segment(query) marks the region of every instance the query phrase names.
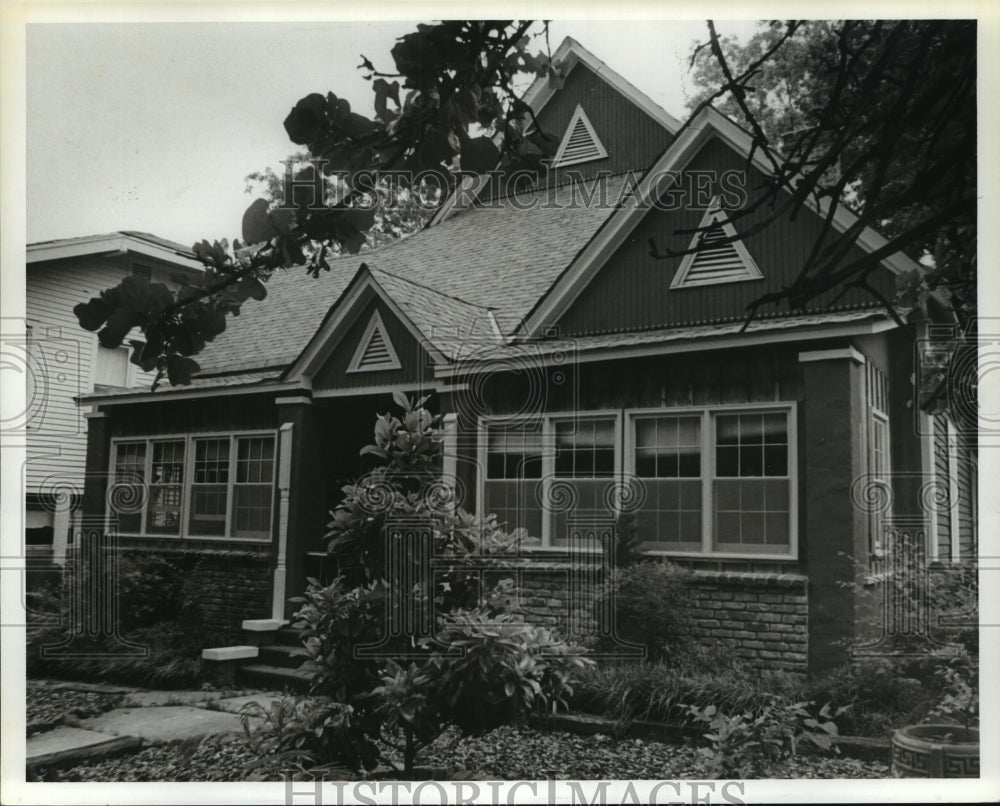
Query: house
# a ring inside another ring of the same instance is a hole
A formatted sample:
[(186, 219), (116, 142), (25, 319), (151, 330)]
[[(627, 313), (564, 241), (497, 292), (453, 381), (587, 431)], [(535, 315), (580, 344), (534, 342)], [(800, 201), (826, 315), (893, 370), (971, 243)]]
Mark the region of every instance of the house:
[(86, 419), (74, 400), (78, 396), (151, 383), (152, 377), (130, 362), (128, 346), (110, 350), (101, 346), (95, 334), (82, 331), (72, 310), (75, 305), (118, 283), (125, 275), (134, 274), (156, 282), (171, 283), (170, 275), (202, 271), (191, 250), (176, 243), (141, 232), (118, 232), (110, 234), (57, 240), (28, 244), (26, 252), (26, 330), (23, 345), (28, 407), (23, 421), (28, 444), (25, 470), (26, 550), (32, 562), (63, 564), (73, 518), (79, 515), (85, 470)]
[[(798, 672), (821, 670), (844, 658), (842, 641), (855, 635), (862, 606), (849, 586), (865, 563), (879, 556), (889, 523), (915, 523), (930, 556), (949, 564), (975, 555), (974, 483), (942, 503), (926, 486), (951, 479), (970, 449), (944, 448), (949, 426), (910, 409), (915, 348), (930, 326), (927, 313), (914, 309), (901, 324), (861, 290), (817, 301), (801, 312), (766, 311), (745, 327), (747, 303), (790, 282), (804, 263), (821, 223), (821, 207), (753, 233), (758, 210), (740, 225), (751, 234), (734, 243), (728, 211), (758, 187), (769, 166), (759, 155), (748, 169), (751, 136), (711, 108), (684, 127), (579, 44), (568, 38), (555, 53), (564, 81), (538, 80), (526, 93), (540, 126), (563, 137), (547, 177), (530, 187), (485, 189), (475, 205), (447, 205), (422, 232), (360, 256), (338, 258), (315, 280), (291, 269), (271, 278), (267, 303), (249, 306), (200, 357), (202, 371), (189, 386), (105, 390), (82, 396), (88, 415), (86, 515), (97, 532), (114, 521), (119, 545), (199, 557), (198, 572), (224, 592), (204, 604), (217, 628), (278, 623), (292, 612), (286, 602), (323, 561), (325, 523), (345, 481), (359, 475), (359, 449), (369, 441), (375, 414), (392, 409), (391, 391), (427, 394), (447, 425), (445, 470), (462, 507), (490, 514), (539, 538), (538, 557), (563, 559), (630, 510), (647, 552), (687, 564), (697, 572), (692, 602), (698, 635), (728, 639), (754, 662)], [(905, 254), (887, 256), (869, 282), (891, 299), (896, 274), (916, 266)], [(887, 241), (865, 229), (853, 254), (875, 251)], [(691, 254), (655, 260), (647, 243), (680, 253), (703, 237)], [(855, 219), (841, 210), (834, 223), (842, 231)], [(552, 579), (524, 585), (555, 590)]]

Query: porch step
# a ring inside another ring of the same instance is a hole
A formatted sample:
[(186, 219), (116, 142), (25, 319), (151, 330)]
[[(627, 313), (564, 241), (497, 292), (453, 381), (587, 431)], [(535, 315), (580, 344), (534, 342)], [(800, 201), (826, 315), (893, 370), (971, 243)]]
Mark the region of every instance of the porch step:
[(271, 634), (271, 640), (267, 641), (271, 645), (280, 645), (299, 648), (303, 647), (303, 642), (301, 636), (301, 631), (289, 626), (285, 626)]
[(268, 644), (259, 647), (259, 660), (269, 665), (284, 668), (298, 669), (309, 656), (302, 654), (293, 654), (300, 650), (304, 651), (301, 645), (295, 646), (280, 644)]
[(307, 673), (294, 668), (287, 668), (260, 663), (241, 665), (237, 670), (237, 680), (243, 682), (259, 685), (267, 688), (280, 690), (287, 689), (298, 692), (307, 692), (311, 676)]

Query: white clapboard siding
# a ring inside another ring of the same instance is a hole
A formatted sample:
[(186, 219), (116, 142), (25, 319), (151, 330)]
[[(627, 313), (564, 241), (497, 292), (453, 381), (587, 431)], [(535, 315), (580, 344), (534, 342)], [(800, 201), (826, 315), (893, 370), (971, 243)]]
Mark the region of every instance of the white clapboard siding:
[[(110, 258), (89, 256), (58, 261), (27, 264), (26, 313), (31, 330), (20, 350), (25, 363), (29, 413), (27, 417), (27, 464), (25, 470), (25, 489), (27, 493), (51, 492), (67, 484), (82, 490), (86, 452), (86, 407), (78, 408), (73, 398), (93, 391), (93, 368), (98, 347), (97, 335), (81, 329), (72, 308), (118, 283), (131, 269), (128, 257)], [(126, 385), (149, 385), (153, 376), (130, 364)], [(164, 279), (161, 267), (156, 268), (153, 280)]]

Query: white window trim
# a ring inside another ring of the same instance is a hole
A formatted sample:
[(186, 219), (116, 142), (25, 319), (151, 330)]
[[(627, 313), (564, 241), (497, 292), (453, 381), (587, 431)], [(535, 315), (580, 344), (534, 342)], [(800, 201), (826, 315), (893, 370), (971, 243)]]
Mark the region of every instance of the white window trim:
[(762, 273), (741, 239), (729, 243), (734, 249), (746, 268), (747, 275), (735, 278), (713, 278), (694, 280), (687, 280), (688, 274), (699, 254), (702, 239), (710, 226), (720, 223), (727, 238), (734, 238), (737, 233), (726, 212), (721, 206), (719, 197), (715, 197), (705, 212), (688, 247), (689, 252), (685, 255), (669, 286), (671, 290), (751, 281), (763, 279)]
[[(700, 480), (702, 484), (702, 548), (698, 551), (687, 551), (658, 549), (645, 551), (646, 555), (655, 556), (743, 560), (752, 560), (760, 562), (798, 560), (798, 471), (797, 404), (793, 401), (770, 403), (723, 404), (706, 406), (658, 407), (627, 410), (626, 449), (626, 472), (634, 475), (635, 461), (635, 420), (645, 418), (699, 415), (702, 419), (700, 428), (702, 459)], [(788, 430), (789, 531), (789, 551), (785, 553), (737, 552), (718, 551), (713, 548), (712, 490), (715, 479), (715, 440), (714, 415), (722, 413), (781, 413), (787, 414)]]
[[(560, 168), (606, 158), (608, 154), (607, 150), (597, 135), (594, 128), (581, 105), (577, 104), (568, 126), (565, 131), (558, 149), (550, 164), (550, 168)], [(578, 122), (582, 122), (598, 151), (598, 155), (589, 155), (563, 161), (563, 156)]]
[[(160, 441), (184, 442), (184, 480), (182, 484), (181, 519), (179, 534), (151, 534), (144, 531), (136, 532), (118, 532), (123, 537), (156, 540), (195, 540), (265, 544), (273, 542), (274, 533), (275, 498), (277, 483), (278, 447), (278, 430), (266, 430), (220, 431), (178, 434), (138, 435), (133, 437), (116, 437), (111, 440), (109, 453), (107, 490), (114, 482), (114, 471), (118, 445), (142, 442), (146, 445), (144, 464), (144, 484), (148, 485), (151, 477), (152, 457), (151, 443)], [(239, 438), (269, 436), (274, 439), (275, 449), (271, 483), (271, 523), (268, 537), (231, 537), (230, 533), (234, 498), (236, 449), (236, 442)], [(194, 469), (194, 441), (204, 439), (216, 439), (230, 437), (230, 467), (227, 493), (226, 536), (219, 536), (190, 534), (190, 508)], [(145, 529), (148, 509), (144, 506), (141, 515), (141, 530)], [(107, 506), (105, 528), (110, 528), (112, 512)]]
[(888, 492), (889, 498), (889, 507), (885, 513), (872, 513), (871, 523), (881, 527), (882, 534), (877, 536), (878, 544), (884, 550), (882, 539), (885, 534), (886, 528), (892, 521), (892, 495), (891, 484), (892, 480), (890, 420), (888, 413), (873, 405), (869, 405), (869, 418), (866, 422), (867, 442), (869, 457), (869, 466), (868, 471), (871, 477), (875, 477), (877, 473), (875, 462), (876, 432), (873, 424), (876, 419), (884, 426), (885, 432), (884, 458), (885, 468), (885, 478), (878, 480), (891, 488)]
[[(797, 404), (794, 400), (770, 403), (723, 404), (707, 406), (658, 407), (546, 413), (531, 419), (542, 423), (542, 483), (547, 486), (554, 477), (555, 445), (552, 422), (556, 420), (614, 417), (616, 433), (615, 468), (612, 480), (622, 483), (626, 475), (634, 475), (635, 459), (635, 421), (644, 417), (697, 415), (701, 417), (702, 471), (702, 550), (696, 551), (649, 550), (643, 553), (654, 556), (771, 562), (797, 561), (799, 557), (799, 496)], [(788, 553), (730, 552), (713, 550), (712, 488), (715, 477), (714, 414), (730, 413), (777, 412), (786, 413), (788, 425), (789, 547)], [(484, 511), (487, 459), (488, 429), (491, 424), (511, 422), (510, 416), (498, 415), (479, 416), (477, 428), (477, 454), (479, 469), (476, 486), (476, 516), (482, 521), (488, 513)], [(543, 517), (541, 545), (523, 547), (524, 552), (566, 550), (563, 546), (551, 545), (551, 519)]]
[[(541, 450), (542, 466), (541, 479), (543, 500), (547, 500), (550, 487), (555, 477), (556, 444), (553, 424), (558, 421), (575, 420), (613, 419), (615, 428), (614, 467), (612, 476), (606, 478), (609, 483), (622, 481), (622, 442), (623, 436), (622, 409), (603, 409), (577, 412), (551, 412), (524, 419), (524, 422), (540, 422), (542, 426), (542, 445)], [(476, 486), (476, 507), (477, 517), (482, 523), (488, 513), (484, 512), (488, 438), (488, 429), (491, 424), (512, 422), (511, 415), (483, 415), (478, 418), (477, 431), (477, 448), (478, 468)], [(541, 535), (535, 536), (540, 538), (541, 544), (520, 547), (522, 552), (535, 552), (568, 551), (569, 547), (562, 545), (553, 545), (551, 541), (552, 522), (550, 513), (547, 517), (543, 511)], [(582, 550), (586, 553), (599, 553), (599, 550)]]
[[(354, 353), (346, 373), (355, 373), (400, 370), (402, 366), (391, 340), (387, 332), (379, 311), (376, 309), (370, 319)], [(390, 357), (390, 363), (374, 366), (362, 367), (361, 363), (370, 343), (372, 336), (377, 329)]]

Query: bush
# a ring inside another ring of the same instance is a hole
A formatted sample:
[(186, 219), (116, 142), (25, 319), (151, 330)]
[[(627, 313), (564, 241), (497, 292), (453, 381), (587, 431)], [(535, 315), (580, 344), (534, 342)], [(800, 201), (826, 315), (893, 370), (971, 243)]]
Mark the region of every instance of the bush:
[[(691, 572), (669, 562), (648, 561), (616, 569), (611, 578), (595, 596), (595, 614), (610, 604), (618, 639), (645, 647), (647, 660), (658, 662), (682, 642), (682, 633), (686, 623), (687, 584)], [(597, 643), (600, 648), (613, 649), (616, 643), (609, 638)]]
[(898, 727), (919, 718), (933, 703), (934, 693), (925, 683), (908, 673), (905, 664), (888, 658), (861, 662), (841, 667), (811, 683), (807, 689), (811, 700), (828, 702), (838, 709), (845, 709), (839, 719), (841, 733), (875, 737), (885, 737)]
[(709, 730), (705, 735), (711, 746), (700, 750), (703, 761), (702, 774), (710, 778), (755, 778), (768, 777), (778, 763), (797, 754), (802, 746), (812, 746), (821, 750), (830, 750), (833, 738), (839, 733), (832, 719), (829, 707), (824, 705), (816, 715), (811, 712), (807, 703), (790, 701), (775, 694), (755, 713), (746, 712), (730, 716), (713, 706), (703, 707), (692, 706), (687, 710), (692, 719), (708, 726)]
[(73, 651), (78, 657), (42, 658), (41, 648), (62, 643), (70, 632), (69, 598), (74, 591), (86, 590), (93, 583), (88, 566), (80, 561), (67, 565), (60, 583), (46, 586), (30, 596), (27, 623), (26, 673), (36, 676), (48, 675), (74, 679), (117, 681), (166, 688), (197, 684), (204, 674), (200, 651), (213, 636), (205, 630), (196, 596), (203, 588), (195, 571), (149, 552), (121, 552), (116, 557), (119, 586), (117, 593), (119, 633), (127, 642), (148, 648), (146, 656), (128, 652), (116, 652), (116, 642), (99, 638), (74, 638)]
[(712, 707), (727, 713), (759, 715), (771, 701), (775, 691), (797, 699), (806, 693), (805, 683), (799, 677), (783, 672), (750, 669), (723, 657), (721, 651), (703, 651), (685, 660), (661, 661), (657, 663), (632, 662), (619, 665), (605, 665), (590, 670), (578, 684), (572, 702), (574, 707), (625, 721), (645, 719), (683, 724), (689, 720), (688, 706)]
[[(468, 733), (481, 732), (561, 701), (572, 691), (571, 676), (586, 665), (582, 647), (572, 646), (552, 631), (525, 624), (516, 610), (512, 579), (496, 577), (514, 556), (523, 536), (502, 531), (492, 516), (481, 522), (467, 513), (442, 506), (440, 473), (441, 435), (437, 419), (423, 408), (424, 399), (413, 402), (397, 393), (403, 416), (382, 415), (376, 421), (375, 442), (361, 451), (384, 461), (355, 484), (344, 487), (345, 499), (332, 515), (328, 533), (329, 550), (337, 555), (342, 574), (327, 586), (311, 579), (295, 620), (302, 631), (312, 694), (321, 697), (316, 703), (337, 703), (340, 710), (320, 719), (315, 712), (329, 707), (315, 704), (293, 714), (294, 730), (278, 730), (273, 723), (288, 723), (281, 712), (262, 729), (270, 736), (262, 744), (321, 763), (370, 768), (382, 755), (370, 752), (379, 742), (401, 752), (405, 771), (411, 773), (416, 753), (452, 725)], [(386, 558), (385, 526), (398, 519), (427, 527), (408, 531), (393, 547), (394, 555)], [(414, 625), (426, 615), (426, 635), (393, 634), (397, 616)], [(439, 561), (432, 576), (423, 576), (428, 551)], [(376, 652), (357, 652), (363, 643)]]

